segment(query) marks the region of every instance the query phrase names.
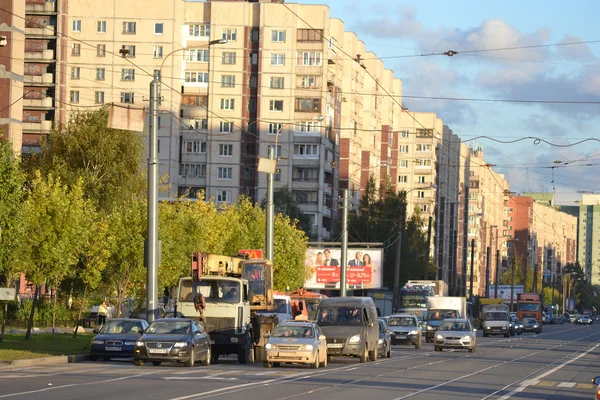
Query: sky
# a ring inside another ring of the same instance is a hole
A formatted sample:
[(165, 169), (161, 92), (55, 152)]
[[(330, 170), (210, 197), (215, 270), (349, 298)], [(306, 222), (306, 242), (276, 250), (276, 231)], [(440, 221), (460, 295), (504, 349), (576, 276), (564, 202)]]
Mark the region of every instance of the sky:
[[(600, 11), (600, 1), (567, 2), (531, 0), (489, 2), (458, 0), (399, 1), (301, 0), (302, 4), (327, 4), (330, 8), (330, 17), (343, 19), (346, 31), (354, 31), (365, 43), (368, 51), (375, 52), (403, 83), (404, 106), (413, 111), (434, 112), (464, 141), (471, 140), (482, 145), (486, 162), (495, 165), (494, 170), (504, 174), (513, 192), (555, 192), (557, 204), (573, 205), (585, 193), (600, 193), (600, 82), (600, 25), (597, 21)], [(517, 103), (497, 100), (523, 100), (571, 102), (595, 102), (599, 104), (572, 104), (529, 102)], [(416, 99), (409, 96), (465, 98), (473, 100)], [(425, 54), (445, 52), (449, 50), (458, 51), (453, 57)]]

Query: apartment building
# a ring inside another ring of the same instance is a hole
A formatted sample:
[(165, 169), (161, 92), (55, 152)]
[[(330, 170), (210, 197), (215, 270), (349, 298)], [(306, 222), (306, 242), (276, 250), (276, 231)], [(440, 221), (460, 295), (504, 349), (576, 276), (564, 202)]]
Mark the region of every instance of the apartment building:
[(458, 205), (458, 222), (457, 226), (458, 234), (457, 257), (456, 257), (458, 269), (458, 285), (461, 289), (461, 294), (471, 296), (471, 276), (472, 254), (472, 246), (474, 237), (469, 238), (469, 209), (470, 187), (471, 152), (468, 146), (464, 143), (460, 143), (459, 158), (458, 157), (459, 165)]
[(576, 211), (578, 216), (579, 225), (578, 230), (578, 238), (577, 259), (579, 263), (584, 269), (588, 278), (590, 278), (592, 285), (600, 285), (600, 195), (594, 194), (583, 194)]

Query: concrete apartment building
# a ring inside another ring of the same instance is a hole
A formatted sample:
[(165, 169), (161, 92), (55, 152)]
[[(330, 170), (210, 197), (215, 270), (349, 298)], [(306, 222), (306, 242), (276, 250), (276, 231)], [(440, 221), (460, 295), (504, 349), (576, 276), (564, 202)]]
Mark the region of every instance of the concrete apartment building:
[(600, 195), (594, 194), (583, 194), (581, 199), (577, 208), (579, 225), (578, 230), (578, 239), (577, 260), (585, 271), (588, 278), (590, 278), (592, 285), (600, 285)]

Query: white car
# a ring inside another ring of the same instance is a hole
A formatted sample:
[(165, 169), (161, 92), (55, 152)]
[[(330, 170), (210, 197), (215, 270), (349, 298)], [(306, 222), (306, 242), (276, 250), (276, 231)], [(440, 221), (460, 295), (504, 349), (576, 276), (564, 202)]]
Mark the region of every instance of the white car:
[(446, 348), (455, 349), (466, 349), (471, 353), (476, 351), (476, 329), (473, 329), (468, 319), (444, 319), (440, 324), (434, 336), (434, 347), (435, 351), (441, 351)]

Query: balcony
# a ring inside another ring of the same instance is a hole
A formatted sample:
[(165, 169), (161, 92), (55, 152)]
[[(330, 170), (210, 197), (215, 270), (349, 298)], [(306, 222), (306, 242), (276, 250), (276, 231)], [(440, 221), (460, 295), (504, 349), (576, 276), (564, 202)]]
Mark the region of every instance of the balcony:
[(48, 37), (52, 37), (56, 36), (56, 29), (54, 26), (36, 27), (27, 27), (25, 28), (25, 32), (27, 37), (33, 36)]
[(26, 14), (34, 15), (38, 14), (41, 15), (56, 14), (56, 2), (45, 1), (40, 3), (41, 2), (30, 2), (26, 1), (25, 8)]
[(335, 80), (336, 76), (335, 73), (329, 70), (327, 72), (327, 85), (330, 86), (335, 86)]
[(52, 127), (52, 121), (41, 121), (41, 123), (24, 122), (23, 125), (23, 132), (26, 133), (36, 133), (40, 134), (44, 133), (48, 133), (51, 131)]
[(44, 85), (50, 85), (54, 84), (54, 75), (51, 73), (45, 73), (41, 75), (25, 75), (24, 78), (24, 84), (27, 85), (37, 85), (35, 84)]
[(54, 61), (54, 50), (48, 49), (47, 49), (40, 52), (25, 52), (25, 57), (26, 61), (37, 60)]
[(42, 99), (23, 99), (23, 108), (32, 109), (50, 109), (54, 107), (53, 104), (53, 99), (49, 97), (46, 97)]
[(322, 227), (321, 234), (322, 240), (327, 240), (331, 239), (331, 235), (329, 231), (327, 229), (323, 228)]

